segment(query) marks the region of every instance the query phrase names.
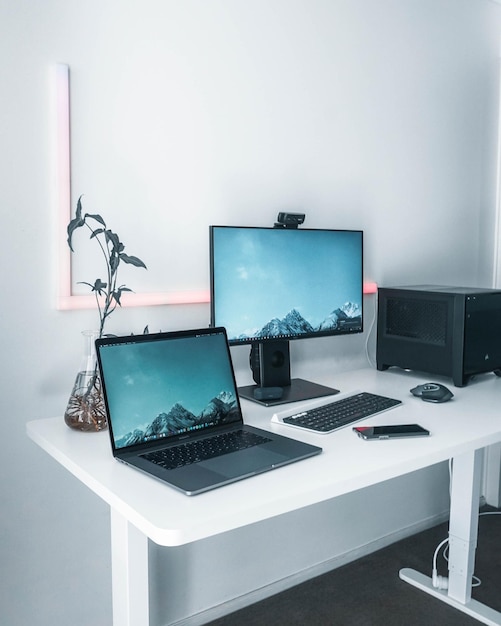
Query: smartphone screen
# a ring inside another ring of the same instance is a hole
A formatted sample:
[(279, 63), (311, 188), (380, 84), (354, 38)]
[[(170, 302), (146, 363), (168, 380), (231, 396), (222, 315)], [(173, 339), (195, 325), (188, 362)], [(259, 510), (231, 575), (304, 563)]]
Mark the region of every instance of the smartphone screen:
[(371, 427), (363, 426), (353, 427), (353, 431), (357, 433), (359, 437), (369, 440), (370, 439), (384, 439), (408, 437), (419, 436), (426, 436), (430, 434), (430, 432), (417, 424), (406, 424), (404, 425), (397, 425), (377, 426)]

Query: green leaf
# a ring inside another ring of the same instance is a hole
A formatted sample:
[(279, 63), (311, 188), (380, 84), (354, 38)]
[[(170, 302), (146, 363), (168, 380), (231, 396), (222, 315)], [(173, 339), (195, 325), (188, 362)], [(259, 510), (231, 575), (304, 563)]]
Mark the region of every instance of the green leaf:
[(107, 284), (107, 283), (102, 282), (101, 279), (97, 279), (94, 284), (84, 281), (79, 281), (78, 284), (82, 284), (86, 285), (90, 287), (92, 291), (96, 291), (99, 295), (106, 295), (105, 288), (106, 290)]
[(118, 249), (120, 245), (120, 241), (118, 235), (114, 233), (110, 230), (109, 229), (105, 231), (105, 233), (107, 242), (111, 241), (114, 250), (118, 250)]
[(74, 252), (72, 245), (72, 237), (75, 230), (80, 227), (85, 225), (85, 218), (82, 219), (81, 215), (82, 211), (81, 196), (80, 196), (77, 202), (76, 216), (72, 219), (68, 225), (67, 230), (67, 242), (69, 246), (71, 251)]
[(104, 229), (102, 228), (100, 228), (93, 231), (92, 232), (90, 236), (90, 240), (91, 239), (95, 237), (104, 232)]
[(104, 228), (106, 228), (106, 224), (103, 218), (98, 214), (90, 214), (86, 213), (85, 216), (86, 219), (88, 217), (93, 219), (102, 224)]
[(120, 286), (117, 290), (113, 292), (112, 296), (119, 306), (121, 306), (120, 299), (123, 291), (131, 292), (132, 290), (124, 286)]
[(124, 253), (119, 254), (121, 260), (125, 263), (131, 264), (137, 267), (142, 267), (146, 269), (147, 269), (146, 265), (137, 257), (135, 256), (130, 256)]
[(109, 264), (112, 274), (114, 274), (117, 270), (120, 260), (119, 256), (115, 255), (117, 254), (112, 253), (109, 260)]
[(92, 290), (97, 292), (99, 295), (103, 295), (103, 291), (107, 288), (107, 283), (101, 281), (101, 279), (96, 279), (96, 280), (93, 286), (92, 285)]

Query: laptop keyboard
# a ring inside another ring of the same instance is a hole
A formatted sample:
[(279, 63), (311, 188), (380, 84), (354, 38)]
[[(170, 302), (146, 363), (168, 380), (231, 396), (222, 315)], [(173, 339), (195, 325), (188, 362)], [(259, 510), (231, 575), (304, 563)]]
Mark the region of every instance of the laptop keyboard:
[(400, 405), (402, 401), (366, 392), (361, 392), (352, 396), (334, 401), (330, 403), (301, 412), (295, 415), (283, 418), (284, 423), (323, 433), (327, 433), (393, 407)]
[(265, 443), (272, 440), (263, 436), (243, 430), (238, 430), (212, 436), (205, 439), (191, 441), (167, 448), (140, 455), (147, 460), (170, 470), (213, 458)]

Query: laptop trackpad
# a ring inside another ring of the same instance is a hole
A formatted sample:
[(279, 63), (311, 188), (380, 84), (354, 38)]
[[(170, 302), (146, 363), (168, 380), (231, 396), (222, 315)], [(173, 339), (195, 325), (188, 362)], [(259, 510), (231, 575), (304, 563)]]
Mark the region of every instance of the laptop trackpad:
[(268, 470), (287, 461), (288, 457), (259, 446), (255, 447), (228, 454), (222, 456), (198, 463), (199, 467), (204, 467), (222, 474), (229, 478), (249, 474), (256, 473)]

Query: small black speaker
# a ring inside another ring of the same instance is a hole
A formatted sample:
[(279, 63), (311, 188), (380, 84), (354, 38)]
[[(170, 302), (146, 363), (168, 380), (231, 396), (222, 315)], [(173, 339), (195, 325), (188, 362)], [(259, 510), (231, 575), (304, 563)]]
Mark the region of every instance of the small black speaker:
[(255, 383), (263, 387), (282, 387), (291, 385), (290, 372), (290, 354), (288, 341), (272, 340), (252, 345), (250, 355), (250, 365)]
[(491, 372), (501, 376), (501, 290), (423, 285), (410, 287), (382, 288), (378, 290), (377, 357), (377, 370), (384, 370), (392, 366), (451, 377), (456, 387), (464, 386), (470, 377), (478, 373)]

